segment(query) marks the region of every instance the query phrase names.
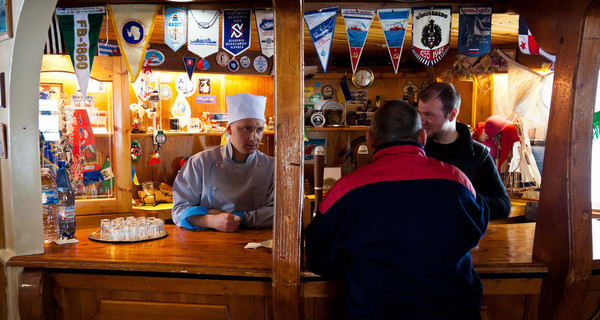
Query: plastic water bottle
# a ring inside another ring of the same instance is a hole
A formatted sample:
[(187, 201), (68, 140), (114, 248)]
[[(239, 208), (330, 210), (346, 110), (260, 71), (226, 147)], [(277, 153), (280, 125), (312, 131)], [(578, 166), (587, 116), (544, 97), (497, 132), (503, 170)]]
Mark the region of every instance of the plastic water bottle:
[(44, 241), (47, 243), (57, 240), (59, 236), (59, 227), (57, 211), (57, 203), (58, 199), (57, 190), (57, 185), (53, 177), (51, 176), (48, 168), (41, 168), (41, 191), (43, 219), (43, 227)]
[(76, 226), (75, 199), (67, 170), (66, 170), (64, 161), (59, 161), (59, 168), (57, 174), (57, 179), (56, 179), (58, 195), (58, 206), (59, 226), (60, 238), (65, 239), (69, 239), (74, 237)]

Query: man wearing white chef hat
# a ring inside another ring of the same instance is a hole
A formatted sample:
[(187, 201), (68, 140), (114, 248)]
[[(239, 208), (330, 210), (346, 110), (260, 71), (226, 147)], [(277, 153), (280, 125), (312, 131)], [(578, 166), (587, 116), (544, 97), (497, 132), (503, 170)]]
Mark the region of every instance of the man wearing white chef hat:
[(272, 226), (273, 216), (274, 182), (274, 158), (257, 150), (263, 134), (265, 115), (266, 97), (243, 93), (225, 97), (229, 115), (226, 131), (230, 135), (226, 145), (197, 153), (186, 162), (176, 177), (173, 187), (173, 205), (172, 216), (176, 225), (189, 229), (214, 229), (225, 232), (235, 232), (241, 226), (256, 228)]

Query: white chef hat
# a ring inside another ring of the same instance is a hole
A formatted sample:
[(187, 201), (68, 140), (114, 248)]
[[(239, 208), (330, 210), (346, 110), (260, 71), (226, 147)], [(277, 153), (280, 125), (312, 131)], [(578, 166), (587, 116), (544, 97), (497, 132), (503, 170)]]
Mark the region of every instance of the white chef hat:
[(264, 116), (267, 97), (243, 93), (240, 94), (232, 95), (226, 97), (226, 102), (228, 110), (228, 122), (229, 124), (237, 121), (243, 119), (251, 118), (258, 119), (265, 121), (265, 116)]

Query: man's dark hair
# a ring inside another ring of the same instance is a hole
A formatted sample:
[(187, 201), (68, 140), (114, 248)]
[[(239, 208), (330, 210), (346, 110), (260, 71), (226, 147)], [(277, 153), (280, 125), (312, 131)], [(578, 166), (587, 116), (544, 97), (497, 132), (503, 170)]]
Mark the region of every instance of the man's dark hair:
[(373, 116), (371, 130), (375, 147), (379, 146), (385, 143), (403, 141), (418, 141), (420, 131), (422, 127), (420, 116), (416, 108), (402, 100), (389, 100), (380, 108), (376, 112)]
[(442, 108), (445, 116), (447, 117), (454, 108), (460, 111), (461, 98), (460, 95), (454, 86), (451, 84), (441, 82), (437, 82), (428, 86), (421, 94), (419, 100), (424, 102), (428, 102), (438, 97), (442, 103)]

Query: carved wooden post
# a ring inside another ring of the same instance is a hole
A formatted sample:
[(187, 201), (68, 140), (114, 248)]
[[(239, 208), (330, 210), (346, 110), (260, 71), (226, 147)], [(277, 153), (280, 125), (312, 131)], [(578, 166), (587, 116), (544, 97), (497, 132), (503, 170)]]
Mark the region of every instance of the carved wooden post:
[[(585, 40), (594, 37), (594, 33), (600, 25), (598, 21), (599, 10), (595, 9), (596, 17), (591, 23), (595, 26), (586, 25), (584, 34), (583, 22), (589, 1), (573, 1), (571, 2), (559, 2), (559, 9), (554, 19), (559, 20), (562, 27), (557, 30), (553, 46), (558, 48), (554, 83), (544, 159), (553, 159), (544, 163), (542, 186), (538, 211), (533, 255), (548, 263), (549, 274), (543, 282), (538, 315), (538, 319), (570, 319), (575, 318), (586, 295), (591, 275), (592, 256), (591, 225), (591, 183), (590, 179), (593, 106), (598, 74), (599, 61), (597, 57), (600, 47), (597, 40)], [(524, 5), (525, 17), (540, 15), (535, 4)]]
[(272, 278), (274, 319), (300, 319), (301, 221), (303, 198), (303, 27), (302, 0), (272, 0), (275, 11), (276, 52), (275, 59), (275, 90), (276, 128), (275, 132), (276, 180), (273, 256), (273, 274)]

